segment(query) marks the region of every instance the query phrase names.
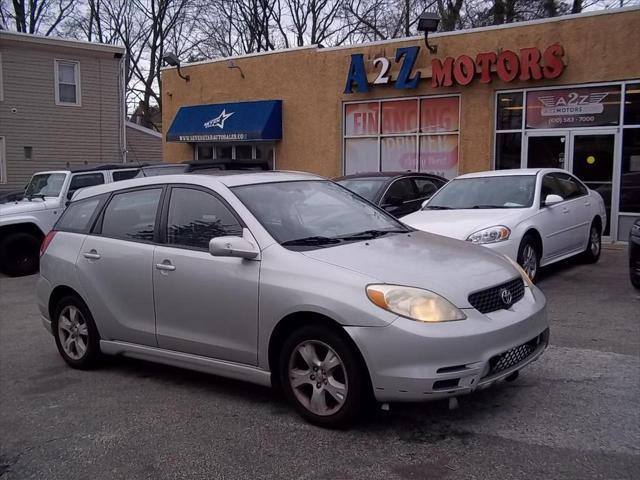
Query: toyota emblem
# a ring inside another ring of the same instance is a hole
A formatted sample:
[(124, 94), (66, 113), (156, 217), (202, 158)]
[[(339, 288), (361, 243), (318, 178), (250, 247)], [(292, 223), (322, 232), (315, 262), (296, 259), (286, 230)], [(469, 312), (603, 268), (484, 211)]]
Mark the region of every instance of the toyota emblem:
[(512, 295), (511, 291), (505, 288), (501, 289), (500, 294), (502, 301), (506, 306), (510, 306), (512, 302)]

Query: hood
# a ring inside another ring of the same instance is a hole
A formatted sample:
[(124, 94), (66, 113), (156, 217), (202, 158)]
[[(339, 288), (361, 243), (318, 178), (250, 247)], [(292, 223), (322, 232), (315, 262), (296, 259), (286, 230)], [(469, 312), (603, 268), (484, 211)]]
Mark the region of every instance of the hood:
[(513, 229), (515, 223), (519, 223), (526, 209), (468, 209), (446, 210), (420, 210), (399, 219), (404, 223), (416, 229), (462, 240), (466, 240), (470, 234), (483, 229), (497, 225), (503, 225)]
[(46, 208), (46, 203), (39, 198), (31, 201), (25, 199), (16, 202), (12, 202), (4, 204), (0, 204), (0, 216), (9, 215), (20, 214), (43, 210), (47, 209)]
[(469, 294), (516, 278), (520, 275), (512, 265), (500, 255), (486, 248), (424, 232), (413, 232), (409, 234), (397, 234), (370, 240), (303, 252), (307, 257), (352, 270), (370, 277), (372, 283), (376, 282), (417, 287), (429, 290), (443, 296), (460, 308), (471, 308), (467, 298)]

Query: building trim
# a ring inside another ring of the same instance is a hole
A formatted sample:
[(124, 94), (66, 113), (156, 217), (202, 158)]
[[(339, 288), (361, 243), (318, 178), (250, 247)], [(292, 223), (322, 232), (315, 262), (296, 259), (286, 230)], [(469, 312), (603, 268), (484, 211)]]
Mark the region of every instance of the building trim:
[(14, 41), (61, 47), (73, 48), (97, 51), (108, 53), (120, 54), (124, 55), (125, 51), (124, 47), (93, 42), (58, 38), (19, 32), (0, 31), (0, 39), (10, 41)]
[(162, 139), (162, 135), (161, 133), (151, 129), (144, 127), (133, 122), (127, 120), (124, 125), (128, 128), (132, 128), (143, 133)]

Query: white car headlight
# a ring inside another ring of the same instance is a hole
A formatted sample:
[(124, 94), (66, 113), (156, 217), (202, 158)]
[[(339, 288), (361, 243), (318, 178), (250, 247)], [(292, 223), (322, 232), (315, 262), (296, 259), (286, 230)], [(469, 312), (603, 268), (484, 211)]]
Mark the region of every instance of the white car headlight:
[(466, 240), (474, 244), (478, 244), (479, 245), (500, 242), (508, 239), (511, 232), (509, 228), (501, 225), (497, 225), (476, 232), (470, 235)]
[(430, 291), (418, 288), (394, 285), (379, 284), (366, 286), (367, 297), (376, 305), (395, 314), (414, 320), (425, 322), (442, 322), (466, 319), (466, 315), (442, 296)]
[(521, 275), (523, 279), (525, 286), (530, 288), (533, 287), (533, 284), (527, 273), (524, 270), (518, 263), (509, 257), (505, 255), (504, 256), (514, 267)]

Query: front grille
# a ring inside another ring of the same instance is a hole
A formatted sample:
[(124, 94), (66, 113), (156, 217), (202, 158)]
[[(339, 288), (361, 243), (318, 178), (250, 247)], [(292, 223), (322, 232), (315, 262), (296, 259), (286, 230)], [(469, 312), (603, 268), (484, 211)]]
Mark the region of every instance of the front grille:
[(510, 308), (513, 304), (519, 301), (524, 295), (524, 291), (525, 287), (522, 278), (518, 278), (497, 286), (471, 294), (468, 298), (471, 305), (476, 309), (482, 313), (488, 313), (502, 309)]
[(489, 377), (508, 369), (520, 363), (532, 355), (540, 343), (545, 338), (546, 332), (544, 333), (521, 345), (513, 348), (499, 355), (494, 356), (489, 361), (490, 370), (484, 377)]

